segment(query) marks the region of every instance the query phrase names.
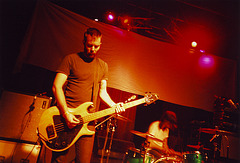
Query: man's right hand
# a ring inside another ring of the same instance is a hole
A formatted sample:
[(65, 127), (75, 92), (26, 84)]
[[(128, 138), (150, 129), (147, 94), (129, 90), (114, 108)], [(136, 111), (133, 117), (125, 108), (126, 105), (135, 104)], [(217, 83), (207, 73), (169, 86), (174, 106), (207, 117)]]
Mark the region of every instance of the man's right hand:
[(80, 122), (80, 120), (75, 117), (76, 116), (71, 113), (67, 111), (68, 112), (65, 112), (63, 116), (65, 119), (67, 125), (69, 129), (71, 129), (78, 125)]

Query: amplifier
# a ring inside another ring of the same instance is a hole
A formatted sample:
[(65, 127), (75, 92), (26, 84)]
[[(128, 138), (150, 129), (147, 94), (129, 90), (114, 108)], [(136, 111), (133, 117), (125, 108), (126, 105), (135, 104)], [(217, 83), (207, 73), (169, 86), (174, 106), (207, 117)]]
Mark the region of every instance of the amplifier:
[(29, 142), (36, 142), (38, 138), (37, 133), (37, 127), (39, 123), (40, 118), (43, 112), (50, 106), (52, 98), (50, 97), (29, 95), (13, 92), (7, 91), (3, 91), (0, 101), (0, 125), (1, 123), (0, 132), (0, 137), (5, 138), (13, 139), (22, 140)]
[(24, 143), (19, 143), (10, 141), (0, 140), (0, 162), (3, 163), (36, 163), (38, 158), (39, 152), (41, 148), (41, 146), (40, 145), (36, 145)]

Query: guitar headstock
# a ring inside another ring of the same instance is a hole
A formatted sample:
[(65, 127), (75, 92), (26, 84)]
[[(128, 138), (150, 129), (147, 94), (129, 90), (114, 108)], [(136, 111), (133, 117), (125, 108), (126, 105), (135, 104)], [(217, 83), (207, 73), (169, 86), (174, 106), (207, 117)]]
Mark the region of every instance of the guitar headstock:
[(148, 105), (154, 102), (159, 99), (159, 95), (155, 93), (148, 92), (146, 93), (145, 94), (145, 101), (147, 105)]

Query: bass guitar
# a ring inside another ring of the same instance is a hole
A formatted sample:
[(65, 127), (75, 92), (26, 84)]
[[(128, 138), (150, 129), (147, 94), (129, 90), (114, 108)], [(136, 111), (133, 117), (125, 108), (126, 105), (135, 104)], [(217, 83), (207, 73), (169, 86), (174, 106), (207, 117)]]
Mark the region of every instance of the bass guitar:
[[(92, 121), (96, 120), (115, 113), (115, 109), (114, 107), (102, 110), (97, 112), (91, 113), (88, 112), (88, 108), (94, 104), (91, 102), (86, 102), (75, 108), (70, 108), (67, 110), (77, 117), (80, 121), (79, 125), (71, 129), (68, 128), (65, 122), (65, 120), (60, 114), (59, 109), (55, 106), (51, 107), (44, 111), (40, 119), (38, 130), (38, 135), (43, 144), (50, 150), (58, 152), (63, 151), (71, 147), (78, 139), (80, 137), (84, 135), (92, 135), (96, 132), (88, 129), (88, 123)], [(153, 103), (154, 101), (158, 100), (158, 95), (151, 93), (147, 93), (143, 98), (123, 104), (124, 110), (144, 103), (149, 104)]]

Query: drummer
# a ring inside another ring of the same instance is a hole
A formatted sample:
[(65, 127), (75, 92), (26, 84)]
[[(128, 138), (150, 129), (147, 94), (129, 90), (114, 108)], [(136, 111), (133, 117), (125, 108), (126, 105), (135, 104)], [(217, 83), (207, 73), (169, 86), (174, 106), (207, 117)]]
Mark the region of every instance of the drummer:
[[(177, 118), (175, 113), (171, 111), (166, 111), (161, 117), (158, 121), (155, 121), (151, 123), (149, 127), (148, 132), (150, 136), (147, 139), (149, 150), (152, 152), (149, 152), (155, 155), (155, 156), (159, 155), (159, 157), (163, 155), (163, 154), (172, 155), (182, 156), (182, 153), (172, 150), (174, 149), (169, 149), (168, 144), (169, 130), (173, 130), (177, 128)], [(153, 139), (151, 138), (156, 138), (160, 140)]]

